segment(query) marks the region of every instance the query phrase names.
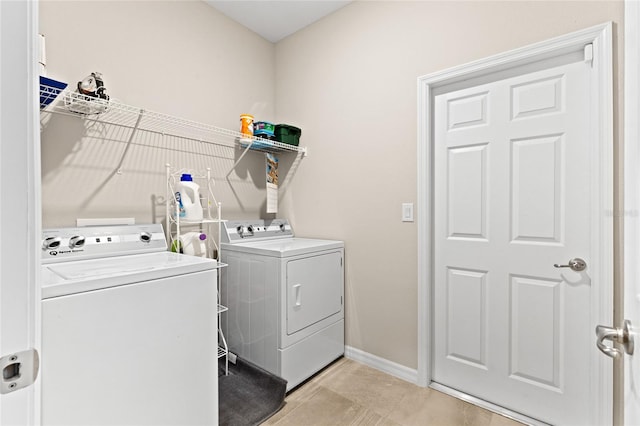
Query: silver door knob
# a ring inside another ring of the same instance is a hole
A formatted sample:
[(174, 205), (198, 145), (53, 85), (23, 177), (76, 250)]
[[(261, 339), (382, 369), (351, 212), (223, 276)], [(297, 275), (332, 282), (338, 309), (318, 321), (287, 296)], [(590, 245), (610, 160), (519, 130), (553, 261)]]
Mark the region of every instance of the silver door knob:
[(625, 353), (632, 355), (634, 352), (634, 338), (632, 333), (630, 332), (631, 324), (629, 320), (625, 320), (622, 328), (610, 327), (599, 325), (595, 328), (597, 339), (596, 344), (599, 350), (608, 356), (616, 358), (622, 355), (622, 351), (616, 348), (609, 346), (604, 343), (605, 340), (610, 340), (618, 343), (623, 346)]
[(573, 270), (574, 271), (579, 272), (585, 270), (587, 266), (586, 262), (583, 259), (579, 258), (574, 258), (570, 260), (569, 261), (567, 265), (554, 264), (553, 266), (556, 268), (569, 268)]

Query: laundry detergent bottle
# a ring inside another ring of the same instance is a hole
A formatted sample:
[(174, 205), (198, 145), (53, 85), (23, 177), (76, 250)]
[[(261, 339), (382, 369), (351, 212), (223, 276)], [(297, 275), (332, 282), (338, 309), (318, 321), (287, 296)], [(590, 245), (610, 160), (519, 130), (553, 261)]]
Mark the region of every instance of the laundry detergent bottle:
[(206, 243), (205, 241), (207, 237), (206, 234), (199, 232), (187, 232), (179, 238), (182, 250), (181, 253), (200, 257), (207, 257)]
[(192, 221), (199, 221), (203, 219), (203, 211), (200, 199), (199, 185), (194, 182), (190, 174), (182, 174), (180, 180), (176, 185), (175, 196), (179, 211), (179, 217), (181, 220)]

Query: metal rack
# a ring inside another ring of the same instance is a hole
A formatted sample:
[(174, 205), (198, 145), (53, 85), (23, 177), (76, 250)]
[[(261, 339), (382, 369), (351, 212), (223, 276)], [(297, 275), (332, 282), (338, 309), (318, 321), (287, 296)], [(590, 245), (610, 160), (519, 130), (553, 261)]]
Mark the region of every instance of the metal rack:
[[(47, 105), (41, 104), (41, 113), (52, 113), (78, 117), (85, 120), (123, 127), (133, 130), (132, 135), (139, 131), (189, 140), (221, 146), (232, 147), (236, 146), (244, 150), (230, 170), (229, 175), (249, 150), (268, 152), (287, 152), (306, 155), (307, 151), (306, 147), (301, 147), (262, 138), (248, 138), (239, 132), (164, 114), (125, 104), (113, 99), (105, 100), (81, 94), (77, 92), (55, 88), (40, 84), (40, 96), (49, 99), (57, 95), (56, 99)], [(123, 157), (127, 154), (125, 150)]]
[[(222, 223), (221, 214), (222, 204), (216, 200), (213, 191), (214, 180), (211, 176), (211, 169), (207, 168), (205, 173), (195, 173), (191, 170), (185, 169), (173, 169), (170, 164), (166, 164), (167, 192), (166, 201), (166, 224), (167, 240), (172, 250), (179, 252), (181, 247), (180, 236), (184, 228), (196, 228), (202, 231), (206, 230), (208, 236), (206, 246), (206, 257), (217, 260), (219, 267), (217, 271), (217, 304), (218, 326), (218, 359), (225, 357), (225, 375), (228, 375), (228, 346), (221, 327), (221, 314), (227, 311), (227, 307), (222, 305), (220, 292), (221, 278), (221, 268), (227, 265), (220, 262), (221, 247), (220, 242), (220, 237), (222, 230)], [(202, 220), (194, 221), (186, 221), (180, 218), (178, 202), (176, 203), (175, 189), (176, 183), (183, 173), (189, 173), (202, 189), (202, 198), (204, 215)], [(214, 238), (211, 233), (213, 228), (217, 233)]]

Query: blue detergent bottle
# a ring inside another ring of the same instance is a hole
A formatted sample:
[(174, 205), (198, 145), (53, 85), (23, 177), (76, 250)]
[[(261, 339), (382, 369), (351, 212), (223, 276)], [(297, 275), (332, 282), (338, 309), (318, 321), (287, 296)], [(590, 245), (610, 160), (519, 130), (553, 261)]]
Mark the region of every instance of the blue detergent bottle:
[(186, 173), (181, 176), (180, 180), (176, 185), (175, 196), (179, 211), (179, 219), (187, 221), (199, 221), (203, 220), (203, 211), (200, 200), (200, 195), (199, 186), (193, 180), (192, 175)]

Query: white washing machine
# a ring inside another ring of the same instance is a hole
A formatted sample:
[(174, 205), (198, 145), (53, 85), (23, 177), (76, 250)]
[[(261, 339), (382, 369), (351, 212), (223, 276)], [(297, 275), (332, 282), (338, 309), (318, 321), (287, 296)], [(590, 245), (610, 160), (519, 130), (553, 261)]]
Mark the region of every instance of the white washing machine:
[(344, 243), (340, 241), (299, 238), (295, 237), (288, 221), (276, 219), (272, 221), (255, 220), (245, 221), (228, 221), (224, 224), (221, 248), (221, 261), (229, 265), (222, 272), (221, 292), (223, 305), (228, 306), (229, 310), (223, 319), (223, 329), (231, 352), (287, 380), (287, 392), (344, 354)]
[(161, 225), (133, 225), (126, 226), (50, 229), (44, 231), (42, 263), (42, 425), (215, 425), (218, 419), (217, 360), (217, 261), (167, 252), (167, 246)]

